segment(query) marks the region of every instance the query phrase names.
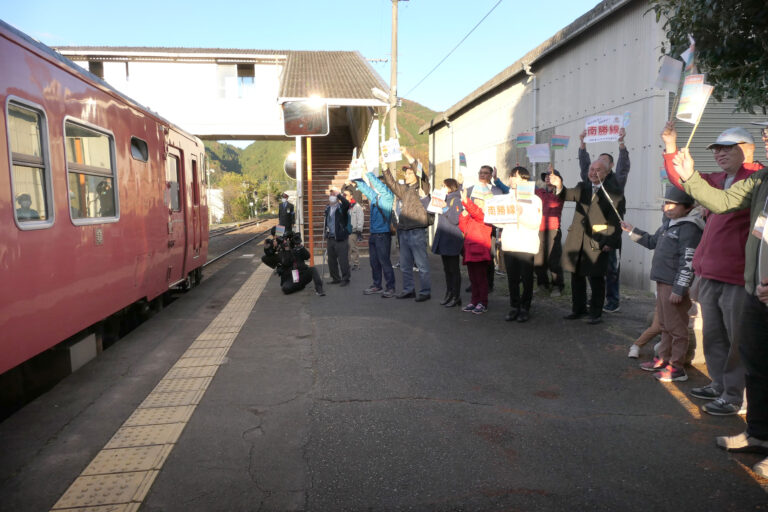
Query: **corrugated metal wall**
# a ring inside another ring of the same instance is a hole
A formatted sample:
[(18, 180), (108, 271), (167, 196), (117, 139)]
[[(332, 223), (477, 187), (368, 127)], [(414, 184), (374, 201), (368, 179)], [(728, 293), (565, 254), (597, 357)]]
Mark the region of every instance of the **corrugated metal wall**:
[[(626, 144), (630, 155), (631, 169), (625, 194), (627, 199), (627, 221), (648, 231), (654, 231), (661, 223), (662, 172), (663, 164), (660, 134), (667, 119), (673, 96), (652, 87), (658, 71), (663, 32), (648, 9), (646, 1), (629, 4), (534, 64), (531, 69), (536, 76), (536, 120), (533, 119), (534, 80), (522, 74), (514, 78), (514, 82), (452, 119), (454, 158), (462, 151), (467, 155), (469, 169), (467, 182), (471, 184), (480, 165), (494, 162), (500, 169), (510, 169), (517, 161), (533, 170), (525, 157), (525, 150), (515, 150), (513, 142), (518, 132), (531, 131), (537, 126), (537, 142), (547, 142), (553, 134), (571, 136), (570, 146), (554, 153), (555, 166), (563, 175), (566, 186), (576, 184), (580, 178), (577, 158), (578, 138), (587, 117), (605, 113), (622, 114), (629, 111), (632, 119), (627, 129)], [(739, 125), (747, 127), (747, 122), (757, 117), (744, 114), (732, 114), (733, 102), (717, 103), (711, 100), (691, 147), (699, 169), (716, 170), (712, 155), (703, 148), (727, 127)], [(649, 280), (652, 253), (624, 237), (622, 257), (622, 284), (649, 290), (655, 289)], [(435, 167), (438, 179), (445, 173), (450, 173), (451, 145), (451, 130), (442, 125), (430, 138), (430, 153), (437, 163)], [(617, 143), (590, 144), (587, 148), (593, 159), (604, 151), (618, 157)], [(684, 146), (692, 125), (678, 122), (680, 146)], [(574, 207), (566, 205), (563, 215), (564, 232), (570, 224)], [(759, 132), (757, 127), (748, 127), (756, 138)], [(764, 156), (759, 145), (758, 160)], [(538, 164), (537, 174), (543, 170), (542, 164)], [(499, 63), (501, 68), (509, 63)]]

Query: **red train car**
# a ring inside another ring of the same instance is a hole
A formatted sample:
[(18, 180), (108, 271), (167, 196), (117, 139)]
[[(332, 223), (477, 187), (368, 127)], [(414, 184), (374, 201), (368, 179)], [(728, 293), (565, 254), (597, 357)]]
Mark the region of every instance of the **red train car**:
[(207, 255), (208, 219), (202, 176), (205, 171), (205, 150), (199, 138), (189, 135), (38, 42), (0, 21), (0, 95), (3, 111), (0, 122), (4, 143), (0, 145), (0, 274), (2, 278), (0, 301), (0, 374), (140, 301), (152, 301), (174, 287), (198, 280)]

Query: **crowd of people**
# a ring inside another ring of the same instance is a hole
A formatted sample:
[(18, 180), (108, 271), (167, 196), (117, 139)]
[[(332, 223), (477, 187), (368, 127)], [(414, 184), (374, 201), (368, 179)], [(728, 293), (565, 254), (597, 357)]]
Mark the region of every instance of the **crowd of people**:
[[(631, 240), (653, 251), (650, 279), (655, 282), (656, 306), (652, 325), (631, 345), (628, 357), (639, 358), (642, 346), (660, 334), (653, 358), (638, 365), (662, 382), (686, 381), (685, 365), (690, 362), (690, 325), (692, 312), (701, 317), (704, 355), (711, 383), (690, 389), (691, 396), (704, 401), (702, 411), (718, 417), (746, 413), (747, 431), (739, 435), (717, 437), (717, 446), (730, 451), (768, 453), (768, 277), (761, 277), (759, 263), (768, 213), (768, 171), (754, 159), (755, 140), (746, 129), (736, 127), (724, 131), (708, 147), (722, 171), (703, 175), (694, 171), (694, 162), (686, 149), (678, 151), (674, 122), (668, 122), (661, 135), (664, 149), (663, 160), (670, 183), (663, 197), (661, 226), (649, 233), (625, 221), (626, 205), (624, 191), (631, 165), (621, 129), (616, 170), (612, 154), (604, 153), (591, 162), (582, 133), (579, 154), (581, 181), (567, 188), (559, 172), (552, 168), (538, 177), (533, 195), (518, 190), (533, 178), (526, 167), (514, 166), (502, 181), (493, 166), (481, 166), (474, 186), (463, 188), (462, 179), (445, 179), (434, 194), (423, 165), (403, 148), (408, 164), (401, 168), (404, 178), (400, 182), (385, 165), (380, 177), (369, 171), (363, 178), (347, 183), (343, 194), (332, 188), (325, 212), (325, 233), (331, 283), (347, 286), (350, 281), (350, 237), (359, 242), (363, 235), (362, 211), (352, 191), (365, 195), (370, 205), (370, 232), (368, 238), (372, 283), (363, 294), (425, 302), (431, 298), (431, 276), (427, 248), (427, 228), (436, 222), (431, 250), (442, 259), (446, 293), (439, 305), (450, 308), (462, 306), (461, 264), (466, 265), (471, 295), (461, 311), (480, 315), (488, 311), (488, 295), (493, 286), (495, 250), (498, 246), (509, 286), (510, 309), (503, 319), (522, 323), (530, 320), (534, 285), (556, 297), (564, 292), (564, 272), (570, 273), (571, 309), (565, 320), (585, 319), (590, 326), (602, 322), (602, 312), (614, 313), (620, 310), (619, 289), (622, 231)], [(515, 215), (503, 223), (487, 223), (486, 201), (506, 193)], [(561, 242), (561, 214), (565, 201), (574, 203), (573, 217), (565, 241)], [(391, 251), (393, 237), (398, 245), (402, 285), (397, 294)], [(768, 477), (768, 457), (753, 468), (757, 474)], [(762, 135), (768, 158), (768, 128), (763, 128)], [(431, 195), (443, 198), (436, 209)], [(763, 263), (768, 269), (768, 248)]]

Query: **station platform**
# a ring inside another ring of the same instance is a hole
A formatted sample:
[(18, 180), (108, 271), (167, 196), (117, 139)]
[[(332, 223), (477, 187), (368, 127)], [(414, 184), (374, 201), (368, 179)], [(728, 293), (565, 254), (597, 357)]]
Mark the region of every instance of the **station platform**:
[(507, 306), (505, 277), (498, 276), (487, 314), (476, 315), (438, 305), (445, 289), (440, 259), (431, 257), (432, 300), (421, 303), (361, 293), (371, 283), (367, 258), (347, 288), (326, 284), (326, 297), (315, 296), (312, 286), (287, 297), (279, 289), (279, 278), (260, 262), (261, 248), (255, 247), (217, 269), (198, 286), (51, 390), (0, 424), (0, 510), (160, 511), (621, 510), (766, 510), (766, 484), (748, 470), (760, 457), (730, 454), (715, 448), (714, 437), (744, 431), (743, 417), (712, 417), (698, 411), (701, 403), (686, 392), (709, 381), (698, 368), (689, 368), (689, 381), (663, 385), (625, 356), (630, 343), (641, 332), (654, 301), (650, 294), (625, 290), (621, 310), (596, 326), (561, 319), (570, 309), (569, 298), (535, 297), (529, 323), (504, 322)]

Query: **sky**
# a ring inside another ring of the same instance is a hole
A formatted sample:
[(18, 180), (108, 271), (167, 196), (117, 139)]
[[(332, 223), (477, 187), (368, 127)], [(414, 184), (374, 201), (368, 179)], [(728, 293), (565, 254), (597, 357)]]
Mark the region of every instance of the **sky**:
[[(292, 50), (358, 50), (366, 59), (387, 59), (370, 63), (388, 84), (390, 79), (392, 0), (222, 0), (205, 2), (198, 0), (134, 0), (128, 3), (123, 2), (72, 0), (0, 0), (0, 19), (50, 46), (158, 46)], [(500, 0), (411, 0), (398, 3), (398, 96), (418, 102), (436, 111), (446, 110), (498, 73), (596, 5), (598, 0), (543, 0), (537, 1), (503, 0), (440, 67), (414, 88), (470, 31)]]

